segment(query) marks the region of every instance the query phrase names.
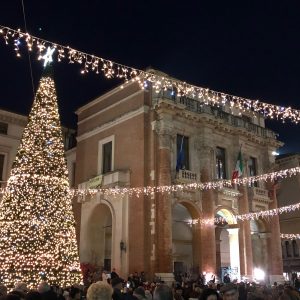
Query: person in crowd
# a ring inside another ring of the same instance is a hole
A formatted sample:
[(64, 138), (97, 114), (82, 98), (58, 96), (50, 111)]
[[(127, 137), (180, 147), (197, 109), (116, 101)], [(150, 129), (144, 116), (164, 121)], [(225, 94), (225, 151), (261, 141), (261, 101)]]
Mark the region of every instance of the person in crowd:
[(150, 291), (151, 290), (146, 289), (145, 292), (145, 294), (146, 300), (152, 300), (153, 298), (152, 299), (152, 295)]
[(113, 268), (111, 274), (111, 279), (112, 281), (115, 277), (116, 278), (120, 276), (118, 275), (115, 268)]
[(139, 278), (138, 272), (135, 272), (133, 276), (133, 281), (135, 285), (135, 289), (136, 288), (140, 285), (140, 276)]
[(51, 290), (51, 288), (49, 284), (45, 281), (43, 281), (39, 284), (38, 289), (38, 291), (41, 295), (43, 300), (57, 300), (57, 296), (55, 292)]
[(25, 297), (25, 300), (42, 300), (42, 296), (41, 295), (38, 291), (32, 290), (28, 292)]
[(153, 300), (173, 300), (173, 296), (172, 289), (168, 286), (164, 284), (159, 284), (155, 289), (153, 295)]
[(13, 291), (8, 294), (7, 295), (5, 298), (5, 300), (21, 300), (24, 298), (21, 298), (20, 294), (19, 294), (16, 292)]
[(98, 281), (98, 282), (91, 284), (87, 291), (87, 300), (111, 300), (112, 298), (113, 290), (111, 286), (107, 283), (102, 281)]
[(244, 282), (240, 282), (238, 285), (239, 300), (247, 299), (247, 292), (246, 287)]
[(238, 292), (237, 287), (236, 285), (232, 283), (228, 283), (222, 287), (221, 288), (222, 299), (225, 300), (238, 300), (239, 296)]
[(201, 294), (200, 300), (217, 300), (219, 299), (219, 295), (215, 289), (206, 289), (202, 292), (202, 296)]
[(141, 286), (137, 287), (133, 292), (133, 296), (134, 296), (139, 300), (146, 300), (145, 289)]
[(121, 278), (117, 277), (112, 280), (111, 283), (113, 290), (112, 299), (115, 300), (122, 300), (124, 299), (123, 295), (121, 291), (123, 286), (123, 280)]
[(30, 290), (27, 287), (26, 283), (22, 282), (17, 282), (15, 285), (14, 289), (13, 290), (10, 294), (12, 294), (16, 295), (22, 299), (25, 299), (25, 297), (27, 293)]
[(182, 297), (183, 293), (183, 288), (181, 286), (177, 285), (174, 290), (174, 299), (177, 300), (184, 300), (183, 295)]
[(7, 289), (5, 285), (1, 284), (0, 285), (0, 300), (4, 300), (7, 295)]
[(225, 273), (224, 277), (223, 278), (223, 282), (226, 284), (231, 282), (231, 281), (230, 277), (228, 273)]
[(296, 290), (300, 292), (300, 282), (299, 278), (296, 277), (294, 283), (294, 287), (295, 285)]
[(72, 300), (80, 300), (81, 298), (81, 290), (79, 288), (71, 286), (73, 287), (70, 288), (69, 295), (69, 299)]

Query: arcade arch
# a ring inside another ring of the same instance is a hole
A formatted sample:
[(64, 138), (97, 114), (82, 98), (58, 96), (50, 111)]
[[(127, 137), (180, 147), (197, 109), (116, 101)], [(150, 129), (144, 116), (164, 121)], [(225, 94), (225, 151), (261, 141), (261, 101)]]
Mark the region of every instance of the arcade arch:
[(227, 222), (216, 224), (215, 234), (216, 240), (216, 266), (217, 272), (222, 281), (226, 273), (233, 279), (239, 279), (240, 275), (240, 268), (239, 245), (239, 241), (238, 228), (236, 220), (233, 214), (230, 210), (226, 208), (220, 207), (216, 212), (216, 217), (225, 219)]
[(88, 218), (86, 226), (85, 239), (85, 247), (87, 250), (85, 260), (101, 269), (109, 271), (111, 270), (112, 250), (112, 230), (113, 222), (112, 224), (113, 217), (109, 206), (105, 204), (101, 203), (96, 205), (91, 212)]
[(173, 266), (175, 274), (187, 272), (192, 273), (198, 273), (201, 267), (201, 250), (200, 246), (201, 242), (200, 224), (192, 224), (192, 220), (200, 218), (200, 211), (198, 207), (193, 203), (189, 201), (180, 201), (175, 203), (172, 207), (172, 246)]

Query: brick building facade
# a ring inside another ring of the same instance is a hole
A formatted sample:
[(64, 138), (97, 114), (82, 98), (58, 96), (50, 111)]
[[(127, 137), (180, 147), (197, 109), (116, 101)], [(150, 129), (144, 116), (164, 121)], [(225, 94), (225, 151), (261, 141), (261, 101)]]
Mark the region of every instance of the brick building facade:
[[(152, 90), (150, 84), (142, 90), (136, 83), (132, 82), (118, 87), (78, 109), (78, 131), (76, 155), (76, 185), (83, 189), (96, 186), (107, 187), (135, 187), (169, 185), (177, 183), (201, 182), (231, 178), (241, 144), (244, 164), (244, 176), (266, 173), (274, 169), (274, 158), (272, 154), (281, 144), (276, 138), (275, 133), (265, 128), (263, 117), (244, 112), (240, 113), (234, 109), (213, 107), (186, 97), (180, 97), (170, 90), (158, 93)], [(253, 279), (253, 269), (258, 268), (263, 269), (272, 281), (282, 279), (282, 252), (278, 216), (268, 221), (256, 221), (236, 222), (234, 214), (258, 211), (277, 207), (276, 187), (270, 184), (260, 182), (254, 185), (235, 189), (223, 188), (218, 190), (173, 192), (169, 194), (107, 196), (99, 195), (80, 197), (74, 205), (81, 262), (90, 262), (106, 269), (115, 268), (123, 276), (136, 271), (145, 271), (149, 277), (156, 275), (167, 280), (173, 277), (173, 271), (203, 272), (216, 274), (222, 276), (224, 270), (232, 270), (232, 276)], [(213, 226), (196, 224), (190, 225), (189, 220), (199, 218), (209, 218), (219, 216), (227, 218), (227, 224)], [(184, 154), (181, 168), (176, 172), (176, 164), (181, 147)]]

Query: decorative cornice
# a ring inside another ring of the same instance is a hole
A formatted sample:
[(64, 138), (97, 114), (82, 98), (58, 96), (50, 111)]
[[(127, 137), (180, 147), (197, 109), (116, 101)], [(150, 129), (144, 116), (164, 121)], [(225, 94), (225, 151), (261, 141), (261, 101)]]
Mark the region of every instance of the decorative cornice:
[[(111, 96), (121, 91), (120, 85), (110, 91), (99, 97), (98, 97), (85, 105), (77, 109), (75, 112), (77, 115), (81, 113), (85, 110), (97, 104)], [(135, 82), (128, 82), (130, 83), (126, 83), (126, 88), (132, 85), (137, 83)]]
[(10, 124), (15, 124), (24, 127), (26, 126), (28, 122), (28, 118), (25, 116), (7, 111), (3, 110), (0, 110), (0, 121), (3, 122)]
[(124, 102), (125, 102), (136, 96), (145, 92), (145, 90), (140, 90), (132, 94), (127, 97), (126, 97), (115, 103), (87, 117), (83, 119), (77, 123), (79, 125), (101, 114), (112, 108), (121, 104)]
[(148, 113), (149, 109), (149, 106), (144, 105), (139, 108), (138, 109), (125, 114), (109, 122), (95, 128), (77, 137), (77, 141), (79, 142), (93, 136), (110, 128), (117, 125), (122, 123), (141, 114)]

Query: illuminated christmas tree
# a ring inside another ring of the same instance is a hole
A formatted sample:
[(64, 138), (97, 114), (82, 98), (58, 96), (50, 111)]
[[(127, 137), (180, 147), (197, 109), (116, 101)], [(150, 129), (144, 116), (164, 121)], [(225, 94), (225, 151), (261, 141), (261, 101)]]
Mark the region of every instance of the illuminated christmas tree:
[(63, 286), (81, 282), (81, 276), (75, 232), (75, 224), (69, 191), (68, 173), (66, 164), (62, 134), (58, 110), (55, 86), (51, 75), (46, 71), (40, 81), (38, 90), (29, 117), (29, 121), (25, 129), (11, 172), (7, 185), (7, 189), (0, 203), (0, 280), (10, 288), (18, 281), (24, 281), (32, 287), (36, 286), (44, 276), (48, 279), (49, 283)]

